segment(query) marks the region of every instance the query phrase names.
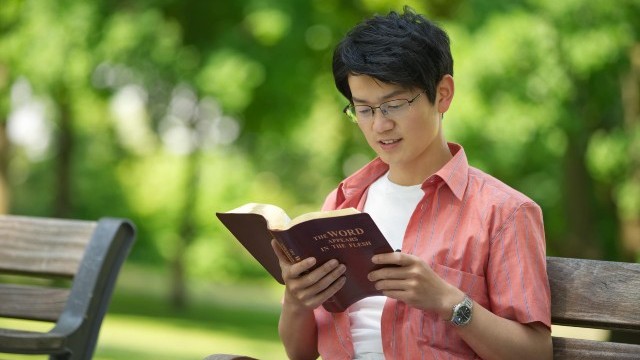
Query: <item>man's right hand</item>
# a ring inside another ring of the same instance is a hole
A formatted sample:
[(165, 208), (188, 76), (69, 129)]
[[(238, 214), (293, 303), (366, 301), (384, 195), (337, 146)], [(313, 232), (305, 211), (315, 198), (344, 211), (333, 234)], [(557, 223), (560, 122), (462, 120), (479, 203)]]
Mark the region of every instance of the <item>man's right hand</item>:
[(291, 263), (277, 243), (274, 238), (271, 243), (272, 247), (278, 258), (280, 267), (285, 284), (285, 289), (284, 306), (293, 306), (298, 311), (315, 309), (341, 289), (347, 279), (343, 275), (346, 269), (345, 264), (339, 264), (337, 260), (333, 259), (328, 261), (315, 269), (311, 270), (316, 263), (316, 259), (311, 257), (303, 260), (297, 263)]

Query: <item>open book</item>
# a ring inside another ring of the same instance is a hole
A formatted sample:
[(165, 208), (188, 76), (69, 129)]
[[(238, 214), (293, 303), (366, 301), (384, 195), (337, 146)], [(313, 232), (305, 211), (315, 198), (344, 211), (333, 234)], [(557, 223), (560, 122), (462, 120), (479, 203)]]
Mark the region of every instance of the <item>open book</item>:
[(249, 252), (279, 283), (284, 284), (277, 258), (270, 245), (271, 239), (275, 238), (283, 251), (292, 262), (297, 262), (309, 257), (316, 257), (316, 267), (333, 258), (346, 265), (346, 283), (335, 295), (322, 305), (326, 310), (332, 312), (341, 312), (360, 299), (370, 296), (381, 294), (367, 278), (368, 272), (381, 267), (372, 263), (371, 259), (374, 254), (394, 252), (370, 216), (353, 208), (306, 213), (291, 220), (284, 210), (274, 205), (249, 203), (227, 212), (216, 212), (217, 217)]

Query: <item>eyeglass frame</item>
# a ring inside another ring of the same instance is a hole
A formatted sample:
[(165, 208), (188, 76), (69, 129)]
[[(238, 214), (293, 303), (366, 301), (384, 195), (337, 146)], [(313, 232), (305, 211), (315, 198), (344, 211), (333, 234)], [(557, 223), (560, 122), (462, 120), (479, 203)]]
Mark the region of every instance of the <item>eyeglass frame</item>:
[[(412, 103), (415, 102), (420, 95), (427, 92), (423, 90), (410, 100), (408, 99), (393, 99), (386, 101), (375, 107), (367, 105), (356, 105), (352, 103), (347, 104), (343, 110), (343, 111), (352, 122), (358, 123), (358, 119), (355, 110), (355, 106), (365, 106), (371, 109), (371, 119), (375, 118), (375, 110), (379, 108), (383, 116), (387, 117), (388, 111), (382, 108), (387, 103), (400, 100), (407, 101), (407, 106), (411, 106)], [(351, 107), (353, 109), (351, 116), (348, 111)]]

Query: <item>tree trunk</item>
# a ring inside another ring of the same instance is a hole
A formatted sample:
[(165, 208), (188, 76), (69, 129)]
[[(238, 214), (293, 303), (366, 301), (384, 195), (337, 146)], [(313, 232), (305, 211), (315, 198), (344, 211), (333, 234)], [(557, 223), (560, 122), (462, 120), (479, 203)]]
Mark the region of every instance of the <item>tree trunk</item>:
[(10, 199), (9, 170), (8, 163), (9, 165), (10, 145), (6, 129), (7, 120), (2, 120), (0, 123), (0, 214), (8, 214), (10, 205)]
[[(630, 143), (628, 147), (629, 165), (627, 182), (633, 187), (640, 190), (640, 43), (636, 43), (630, 50), (630, 71), (622, 77), (621, 82), (624, 113), (624, 125), (625, 133), (628, 134)], [(636, 204), (635, 209), (631, 210), (623, 210), (619, 215), (620, 222), (623, 253), (624, 260), (631, 261), (635, 261), (640, 254), (640, 204)], [(635, 200), (640, 202), (640, 198)]]
[(61, 89), (57, 102), (60, 107), (60, 117), (59, 122), (56, 164), (55, 200), (53, 212), (55, 217), (68, 218), (71, 214), (71, 185), (72, 157), (74, 148), (73, 121), (67, 93), (66, 89)]
[[(640, 188), (640, 142), (640, 43), (635, 43), (630, 52), (630, 71), (621, 78), (622, 101), (624, 112), (624, 128), (630, 142), (628, 147), (629, 165), (627, 181)], [(620, 233), (622, 246), (621, 257), (623, 261), (636, 262), (640, 254), (640, 210), (630, 213), (618, 207), (618, 216), (620, 223)], [(640, 344), (640, 338), (637, 333), (624, 331), (612, 331), (610, 335), (610, 341), (627, 343)]]
[(186, 173), (185, 190), (185, 195), (181, 221), (179, 225), (179, 233), (172, 263), (172, 281), (171, 302), (174, 308), (179, 309), (185, 309), (188, 299), (187, 279), (185, 265), (185, 258), (187, 250), (193, 241), (196, 233), (195, 208), (196, 204), (200, 173), (199, 165), (200, 163), (200, 151), (196, 150), (188, 156)]
[(569, 134), (564, 167), (565, 211), (567, 223), (567, 234), (565, 242), (559, 246), (562, 256), (585, 258), (600, 258), (601, 254), (595, 234), (591, 202), (592, 198), (592, 186), (589, 173), (585, 166), (586, 139), (582, 128), (577, 134)]

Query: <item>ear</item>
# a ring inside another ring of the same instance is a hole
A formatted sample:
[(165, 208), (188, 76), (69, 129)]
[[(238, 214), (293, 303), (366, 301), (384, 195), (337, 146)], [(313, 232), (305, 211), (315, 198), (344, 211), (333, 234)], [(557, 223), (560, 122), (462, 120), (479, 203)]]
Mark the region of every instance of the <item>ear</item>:
[(448, 109), (453, 99), (454, 91), (454, 78), (448, 74), (443, 76), (437, 86), (436, 93), (436, 103), (437, 109), (439, 113), (445, 113)]

